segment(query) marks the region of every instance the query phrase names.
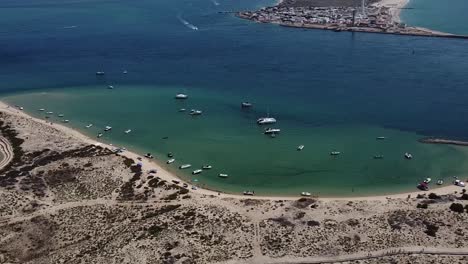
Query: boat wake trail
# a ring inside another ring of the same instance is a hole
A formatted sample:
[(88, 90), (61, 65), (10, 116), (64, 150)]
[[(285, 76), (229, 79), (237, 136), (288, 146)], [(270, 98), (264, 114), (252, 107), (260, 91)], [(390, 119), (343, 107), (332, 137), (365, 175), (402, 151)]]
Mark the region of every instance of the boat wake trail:
[(190, 23), (186, 20), (184, 19), (180, 16), (178, 16), (179, 21), (188, 28), (194, 30), (198, 30), (198, 27)]
[(211, 1), (215, 6), (219, 6), (221, 4), (215, 0), (211, 0)]

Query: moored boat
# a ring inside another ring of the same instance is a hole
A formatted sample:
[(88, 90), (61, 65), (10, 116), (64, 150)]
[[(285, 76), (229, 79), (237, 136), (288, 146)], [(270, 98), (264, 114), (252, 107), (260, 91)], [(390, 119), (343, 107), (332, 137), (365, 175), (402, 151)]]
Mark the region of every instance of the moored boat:
[(99, 138), (103, 136), (103, 134), (102, 133), (98, 133), (97, 137)]
[(174, 156), (172, 152), (169, 152), (167, 155), (167, 157), (172, 158)]
[(106, 126), (104, 130), (105, 131), (110, 131), (112, 128), (113, 127), (107, 126)]
[(177, 94), (176, 93), (175, 99), (187, 99), (188, 97), (188, 95), (181, 93)]
[(101, 71), (97, 71), (96, 74), (98, 76), (106, 75), (105, 74), (105, 72)]
[(199, 169), (192, 171), (193, 176), (194, 175), (199, 174), (203, 171), (200, 169)]
[(180, 165), (179, 168), (180, 169), (186, 169), (191, 167), (193, 165), (189, 164), (182, 164), (184, 165)]
[(277, 134), (281, 132), (281, 130), (277, 128), (267, 128), (266, 130), (265, 128), (264, 134)]
[(375, 154), (374, 159), (382, 159), (385, 157), (382, 155), (376, 155)]
[(412, 154), (408, 153), (405, 153), (404, 156), (406, 159), (412, 159), (413, 158)]
[(128, 134), (133, 130), (129, 129), (123, 132), (126, 134)]
[(430, 178), (426, 178), (423, 182), (427, 183), (428, 185), (430, 183), (432, 179)]
[(69, 123), (69, 120), (67, 119), (61, 121), (64, 123)]
[(443, 185), (444, 181), (441, 179), (439, 179), (436, 184), (439, 185)]
[(114, 86), (110, 85), (109, 84), (107, 88), (110, 89), (114, 89)]
[(165, 163), (170, 164), (176, 161), (175, 160), (175, 159), (172, 158), (173, 159), (166, 160), (168, 161)]
[(298, 152), (299, 151), (303, 150), (305, 146), (303, 145), (299, 145), (297, 148)]
[(248, 102), (242, 102), (241, 104), (241, 108), (249, 108), (253, 106), (252, 103)]
[(151, 159), (153, 159), (154, 158), (152, 154), (150, 153), (146, 153), (144, 157)]
[(202, 113), (202, 111), (201, 110), (191, 109), (189, 114), (192, 115), (201, 115)]
[(203, 165), (202, 168), (204, 170), (212, 169), (212, 166), (210, 165)]
[(89, 128), (93, 126), (93, 124), (89, 124), (85, 127), (88, 128)]
[(273, 124), (277, 122), (277, 120), (275, 118), (271, 117), (262, 117), (258, 119), (257, 120), (257, 124), (261, 125), (268, 124)]
[(387, 138), (384, 136), (380, 136), (375, 139), (379, 140), (384, 140)]
[(336, 156), (341, 154), (341, 152), (337, 151), (333, 151), (329, 153), (331, 154), (329, 155)]
[(181, 108), (180, 110), (179, 108), (179, 112), (185, 112), (187, 110), (185, 108)]
[(58, 117), (64, 117), (64, 114), (58, 114)]
[(42, 108), (37, 110), (40, 111), (41, 111), (41, 112), (46, 110)]
[(222, 173), (221, 173), (217, 176), (223, 178), (228, 178), (228, 174)]

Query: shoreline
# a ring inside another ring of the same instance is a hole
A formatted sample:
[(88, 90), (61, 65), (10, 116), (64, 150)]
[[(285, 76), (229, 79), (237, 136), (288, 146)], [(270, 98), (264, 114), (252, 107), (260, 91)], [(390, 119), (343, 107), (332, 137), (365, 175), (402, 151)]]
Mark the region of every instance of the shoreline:
[[(396, 22), (401, 23), (402, 21), (400, 15), (401, 14), (401, 10), (404, 8), (409, 4), (410, 0), (380, 0), (380, 1), (372, 5), (375, 6), (380, 6), (389, 7), (391, 10), (392, 18), (394, 22)], [(426, 29), (429, 30), (431, 29)]]
[[(11, 106), (0, 100), (0, 111), (13, 115), (23, 117), (48, 126), (88, 144), (101, 146), (112, 150), (117, 147), (112, 144), (103, 143), (84, 134), (76, 130), (59, 123), (50, 123), (45, 120), (34, 117), (15, 107)], [(429, 191), (417, 191), (379, 195), (342, 197), (312, 196), (308, 198), (318, 199), (324, 201), (367, 201), (376, 200), (399, 199), (405, 199), (409, 197), (415, 198), (419, 194), (428, 194), (432, 192), (439, 194), (451, 194), (457, 191), (460, 192), (461, 188), (454, 185), (450, 185), (432, 189)], [(147, 171), (151, 169), (156, 169), (158, 177), (169, 182), (175, 180), (192, 186), (192, 184), (170, 172), (153, 160), (147, 159), (131, 150), (127, 150), (122, 153), (117, 154), (131, 159), (137, 162), (140, 156), (141, 160), (143, 171)], [(296, 200), (304, 196), (299, 195), (295, 196), (268, 195), (262, 196), (247, 196), (240, 194), (227, 193), (197, 186), (197, 190), (190, 190), (192, 193), (200, 195), (215, 196), (222, 198), (247, 199), (264, 200)]]

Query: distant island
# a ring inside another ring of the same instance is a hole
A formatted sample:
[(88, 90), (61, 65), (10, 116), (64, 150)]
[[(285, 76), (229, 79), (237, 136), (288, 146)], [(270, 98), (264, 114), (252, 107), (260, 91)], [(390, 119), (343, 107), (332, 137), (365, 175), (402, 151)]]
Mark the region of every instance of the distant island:
[(408, 0), (299, 0), (286, 0), (279, 2), (277, 6), (263, 8), (257, 11), (243, 11), (235, 13), (238, 17), (262, 23), (271, 23), (278, 24), (282, 26), (303, 28), (333, 30), (338, 32), (342, 31), (363, 32), (408, 35), (442, 37), (450, 37), (465, 38), (465, 36), (461, 36), (448, 33), (440, 32), (424, 28), (409, 26), (402, 22), (399, 17), (400, 10), (407, 4)]

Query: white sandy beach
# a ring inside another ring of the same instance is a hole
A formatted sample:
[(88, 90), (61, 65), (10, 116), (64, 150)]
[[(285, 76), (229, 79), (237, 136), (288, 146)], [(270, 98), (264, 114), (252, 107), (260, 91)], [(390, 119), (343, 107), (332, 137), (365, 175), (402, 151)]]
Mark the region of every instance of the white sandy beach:
[[(70, 136), (89, 144), (98, 145), (111, 149), (115, 149), (116, 147), (91, 138), (73, 129), (58, 123), (53, 123), (33, 117), (15, 107), (7, 105), (6, 103), (0, 101), (0, 110), (16, 115), (22, 116), (36, 121), (63, 132)], [(184, 181), (172, 173), (166, 170), (155, 161), (150, 159), (144, 158), (143, 155), (138, 154), (129, 150), (127, 150), (120, 154), (137, 162), (139, 157), (141, 160), (143, 171), (147, 171), (151, 169), (157, 169), (157, 176), (169, 182), (173, 180), (177, 180), (184, 184)], [(334, 200), (365, 201), (382, 200), (404, 198), (415, 197), (419, 194), (428, 193), (423, 191), (416, 191), (412, 192), (375, 196), (351, 197), (317, 197), (321, 200), (333, 201)], [(199, 188), (193, 192), (203, 195), (217, 196), (221, 198), (243, 198), (267, 200), (296, 200), (301, 196), (246, 196), (238, 194), (232, 194), (219, 192), (201, 188)], [(439, 194), (448, 194), (461, 191), (460, 187), (453, 185), (446, 186), (432, 189), (432, 191), (436, 192)], [(192, 183), (185, 182), (190, 185)]]
[(400, 15), (401, 9), (405, 7), (408, 4), (410, 0), (382, 0), (374, 4), (376, 6), (380, 6), (389, 7), (392, 15), (393, 20), (396, 22), (401, 22)]

